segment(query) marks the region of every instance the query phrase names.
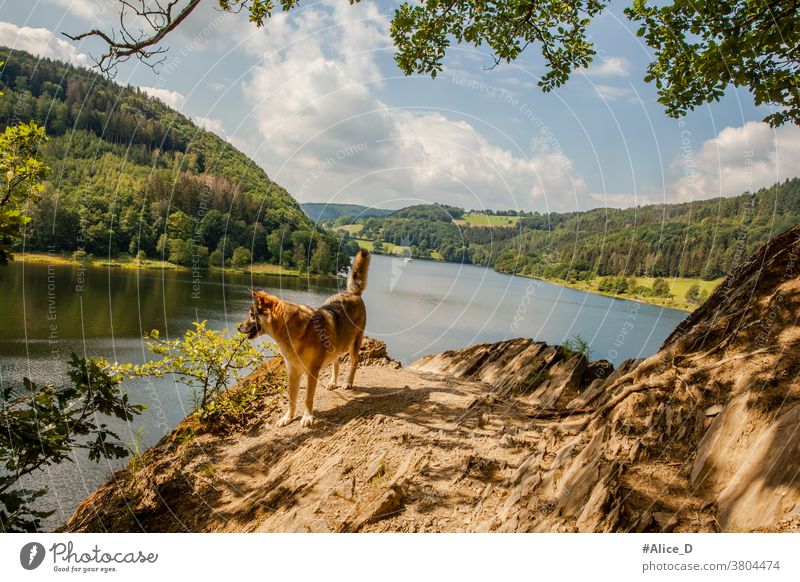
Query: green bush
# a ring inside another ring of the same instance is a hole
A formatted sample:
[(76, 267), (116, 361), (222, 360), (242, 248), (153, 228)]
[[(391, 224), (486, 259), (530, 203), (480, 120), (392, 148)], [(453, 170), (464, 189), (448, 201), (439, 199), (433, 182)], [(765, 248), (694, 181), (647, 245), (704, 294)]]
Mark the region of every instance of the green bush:
[(663, 297), (667, 298), (672, 297), (672, 293), (670, 291), (669, 283), (664, 279), (659, 277), (654, 280), (652, 290), (652, 295), (658, 297)]
[(251, 254), (248, 248), (243, 247), (239, 247), (234, 250), (231, 260), (231, 265), (235, 268), (240, 268), (249, 265), (251, 262)]
[(88, 458), (93, 461), (124, 458), (129, 454), (129, 449), (119, 441), (119, 437), (102, 422), (102, 415), (130, 421), (145, 409), (144, 405), (128, 403), (128, 395), (119, 388), (123, 378), (106, 360), (78, 358), (73, 352), (70, 360), (69, 385), (60, 388), (50, 384), (38, 385), (27, 378), (23, 379), (23, 388), (8, 387), (3, 389), (0, 410), (2, 425), (0, 432), (0, 464), (3, 468), (0, 478), (0, 531), (37, 531), (43, 518), (54, 512), (34, 509), (32, 503), (46, 493), (47, 488), (28, 490), (19, 486), (19, 479), (64, 461), (72, 461), (75, 449), (88, 450)]
[(157, 329), (145, 336), (147, 346), (150, 351), (161, 358), (136, 366), (129, 364), (118, 366), (119, 373), (133, 377), (175, 375), (179, 381), (193, 389), (195, 407), (202, 412), (210, 402), (220, 395), (227, 387), (231, 380), (237, 381), (243, 368), (256, 368), (264, 359), (263, 352), (255, 348), (245, 335), (237, 333), (234, 337), (227, 337), (227, 330), (215, 331), (206, 328), (206, 321), (192, 323), (194, 328), (186, 331), (183, 337), (173, 340), (162, 340)]
[(575, 334), (572, 340), (568, 339), (563, 342), (559, 348), (559, 350), (565, 359), (569, 359), (579, 354), (583, 354), (587, 360), (590, 359), (592, 351), (591, 351), (589, 343), (579, 334)]

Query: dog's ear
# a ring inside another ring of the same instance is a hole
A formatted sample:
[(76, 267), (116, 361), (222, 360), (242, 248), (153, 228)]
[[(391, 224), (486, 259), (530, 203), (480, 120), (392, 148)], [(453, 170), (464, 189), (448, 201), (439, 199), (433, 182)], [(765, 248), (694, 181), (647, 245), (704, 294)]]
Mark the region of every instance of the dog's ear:
[(258, 291), (253, 294), (258, 310), (263, 311), (269, 310), (276, 303), (277, 299), (263, 291)]
[(256, 300), (257, 294), (258, 293), (251, 288), (249, 288), (248, 291), (252, 298)]

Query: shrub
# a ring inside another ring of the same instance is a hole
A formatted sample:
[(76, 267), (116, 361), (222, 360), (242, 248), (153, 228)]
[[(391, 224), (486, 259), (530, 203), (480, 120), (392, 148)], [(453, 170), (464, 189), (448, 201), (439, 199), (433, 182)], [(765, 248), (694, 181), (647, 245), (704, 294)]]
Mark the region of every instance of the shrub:
[(588, 342), (579, 334), (575, 334), (572, 340), (568, 339), (563, 342), (560, 347), (559, 350), (565, 359), (569, 359), (578, 354), (583, 354), (587, 360), (590, 359), (592, 353)]
[(670, 291), (669, 283), (664, 279), (659, 277), (654, 280), (652, 290), (652, 295), (658, 297), (672, 297), (672, 293)]
[(32, 503), (47, 492), (47, 488), (30, 490), (19, 487), (19, 479), (51, 465), (72, 459), (74, 449), (88, 450), (88, 458), (93, 461), (126, 457), (130, 451), (119, 440), (118, 436), (101, 421), (100, 414), (130, 421), (145, 409), (144, 405), (128, 403), (128, 395), (119, 389), (123, 378), (106, 360), (78, 358), (73, 352), (70, 360), (69, 385), (60, 388), (50, 384), (39, 386), (27, 378), (23, 379), (23, 388), (3, 388), (0, 415), (3, 425), (0, 431), (0, 463), (4, 469), (0, 476), (0, 530), (5, 531), (38, 531), (42, 519), (54, 512), (32, 509)]
[(227, 330), (215, 331), (206, 328), (206, 321), (192, 323), (194, 328), (186, 331), (183, 337), (173, 340), (162, 340), (157, 329), (145, 336), (147, 346), (150, 351), (161, 358), (136, 366), (128, 364), (119, 367), (120, 373), (136, 377), (152, 376), (161, 377), (167, 374), (175, 374), (180, 382), (192, 388), (194, 392), (194, 405), (202, 412), (212, 400), (219, 396), (227, 387), (231, 380), (236, 381), (240, 378), (240, 372), (246, 368), (254, 368), (264, 361), (264, 354), (252, 345), (242, 333), (227, 338)]
[(250, 250), (244, 247), (239, 247), (234, 250), (231, 260), (231, 265), (236, 268), (244, 267), (251, 263), (251, 255)]

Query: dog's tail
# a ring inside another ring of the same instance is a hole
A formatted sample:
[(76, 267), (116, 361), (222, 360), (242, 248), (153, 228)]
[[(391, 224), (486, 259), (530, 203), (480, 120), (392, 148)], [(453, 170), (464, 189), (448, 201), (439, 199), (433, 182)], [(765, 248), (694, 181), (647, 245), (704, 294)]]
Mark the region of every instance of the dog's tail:
[(370, 260), (370, 255), (368, 251), (364, 249), (360, 249), (356, 254), (352, 265), (352, 269), (349, 277), (347, 291), (358, 295), (363, 293), (367, 285), (367, 277)]

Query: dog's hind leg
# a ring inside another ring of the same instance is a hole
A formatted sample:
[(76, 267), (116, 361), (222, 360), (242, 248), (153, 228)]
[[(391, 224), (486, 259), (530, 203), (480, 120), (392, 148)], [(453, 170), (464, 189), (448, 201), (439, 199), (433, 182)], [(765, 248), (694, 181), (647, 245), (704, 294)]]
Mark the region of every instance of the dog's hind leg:
[(305, 410), (302, 418), (300, 422), (301, 426), (306, 427), (311, 426), (315, 420), (313, 414), (313, 404), (318, 377), (320, 371), (320, 367), (310, 368), (307, 374), (308, 380), (305, 403)]
[(334, 360), (331, 367), (332, 369), (332, 375), (327, 387), (330, 390), (336, 389), (338, 387), (337, 385), (339, 373), (339, 361), (337, 356)]
[(294, 419), (296, 408), (296, 402), (302, 376), (302, 371), (296, 367), (287, 365), (289, 401), (289, 408), (285, 414), (277, 423), (277, 427), (282, 427), (288, 425)]
[(351, 345), (349, 354), (350, 358), (350, 368), (347, 383), (345, 387), (347, 389), (352, 389), (355, 375), (358, 364), (359, 353), (363, 338), (363, 331), (356, 336), (352, 345)]

